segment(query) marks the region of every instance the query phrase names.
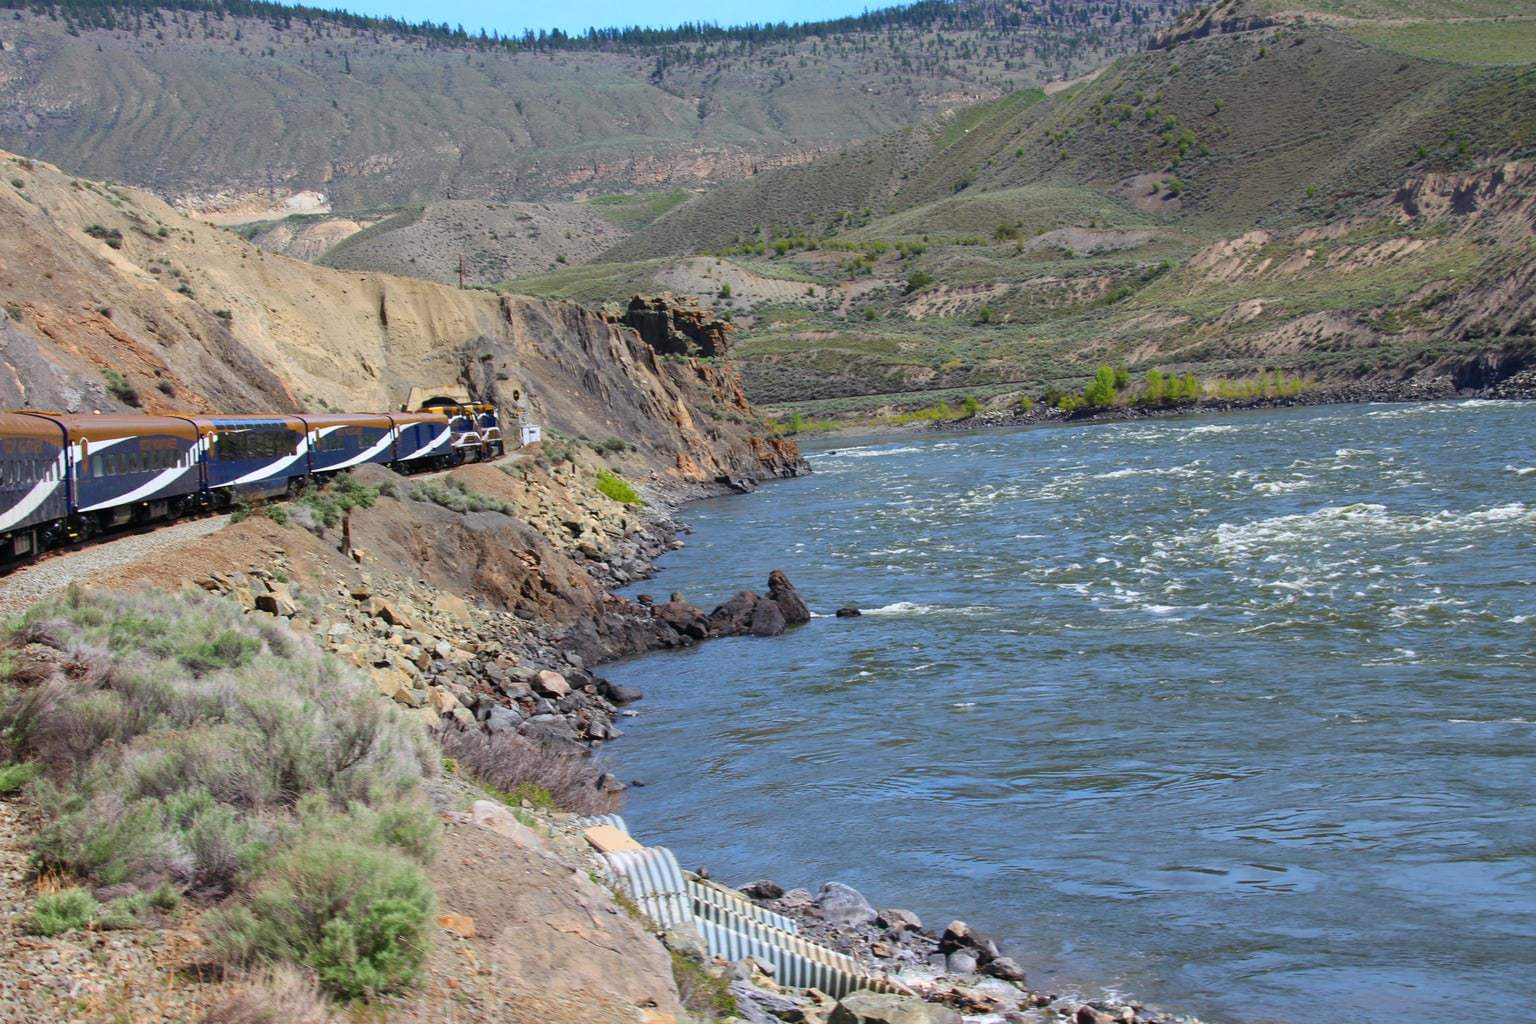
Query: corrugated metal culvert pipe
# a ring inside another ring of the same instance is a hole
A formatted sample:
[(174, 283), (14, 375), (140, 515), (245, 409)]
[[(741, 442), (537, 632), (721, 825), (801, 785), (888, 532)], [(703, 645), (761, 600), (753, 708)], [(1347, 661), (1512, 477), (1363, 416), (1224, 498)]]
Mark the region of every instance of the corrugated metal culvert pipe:
[[(749, 956), (772, 967), (776, 982), (790, 988), (815, 988), (838, 1000), (858, 988), (910, 995), (910, 990), (893, 979), (872, 973), (852, 958), (801, 936), (794, 920), (759, 906), (736, 891), (683, 871), (671, 849), (636, 844), (624, 849), (605, 849), (603, 842), (595, 841), (610, 884), (633, 900), (640, 910), (663, 930), (679, 925), (692, 925), (700, 932), (709, 955), (733, 962)], [(621, 816), (610, 815), (573, 821), (574, 827), (586, 834), (596, 830), (614, 829), (628, 839), (628, 831)]]

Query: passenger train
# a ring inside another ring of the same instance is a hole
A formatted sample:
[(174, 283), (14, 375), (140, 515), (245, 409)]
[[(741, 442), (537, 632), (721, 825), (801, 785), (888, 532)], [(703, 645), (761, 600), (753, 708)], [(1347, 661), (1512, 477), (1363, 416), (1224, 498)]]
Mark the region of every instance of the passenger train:
[(497, 457), (505, 451), (494, 405), (437, 406), (407, 413), (250, 416), (144, 415), (80, 415), (27, 410), (0, 414), (0, 565), (113, 529), (231, 505), (236, 501), (295, 493), (308, 482), (362, 464), (377, 463), (408, 472)]

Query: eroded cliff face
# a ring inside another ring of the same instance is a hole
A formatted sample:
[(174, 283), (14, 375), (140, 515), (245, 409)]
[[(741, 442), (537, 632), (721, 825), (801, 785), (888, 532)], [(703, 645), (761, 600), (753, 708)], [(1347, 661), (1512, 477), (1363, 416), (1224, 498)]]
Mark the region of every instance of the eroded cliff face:
[(378, 410), (399, 408), (412, 386), (462, 383), (487, 401), (508, 400), (515, 388), (529, 401), (534, 421), (565, 434), (622, 438), (640, 447), (652, 469), (691, 484), (794, 472), (799, 453), (762, 438), (733, 368), (687, 359), (664, 359), (634, 331), (570, 303), (530, 299), (377, 274), (331, 270), (260, 250), (229, 231), (188, 218), (147, 193), (70, 177), (50, 165), (0, 153), (0, 302), (0, 406), (112, 411), (209, 411)]

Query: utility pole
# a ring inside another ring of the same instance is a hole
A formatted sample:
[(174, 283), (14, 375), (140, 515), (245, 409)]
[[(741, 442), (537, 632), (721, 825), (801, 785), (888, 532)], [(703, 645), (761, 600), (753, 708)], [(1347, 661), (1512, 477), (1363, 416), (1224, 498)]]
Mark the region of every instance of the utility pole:
[(464, 285), (465, 266), (464, 259), (461, 253), (458, 259), (458, 267), (459, 289), (463, 291)]

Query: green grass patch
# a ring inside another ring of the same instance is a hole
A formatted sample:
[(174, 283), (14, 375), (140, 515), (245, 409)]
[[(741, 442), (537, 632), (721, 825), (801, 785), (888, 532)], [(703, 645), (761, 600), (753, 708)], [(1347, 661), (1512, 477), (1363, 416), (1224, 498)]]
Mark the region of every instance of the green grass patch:
[(634, 487), (610, 469), (602, 468), (597, 471), (595, 486), (599, 492), (610, 499), (629, 506), (640, 506), (645, 503)]
[(729, 979), (712, 973), (708, 967), (676, 951), (671, 951), (671, 958), (673, 974), (682, 1004), (695, 1020), (710, 1022), (735, 1017), (738, 1011), (737, 1001), (730, 991)]
[(1429, 23), (1387, 26), (1350, 26), (1349, 34), (1383, 48), (1425, 58), (1471, 64), (1523, 64), (1536, 62), (1536, 20), (1524, 20), (1457, 24)]
[(648, 225), (689, 200), (692, 196), (689, 192), (682, 190), (659, 192), (628, 193), (595, 197), (588, 201), (602, 217), (616, 226), (628, 231), (636, 231)]

